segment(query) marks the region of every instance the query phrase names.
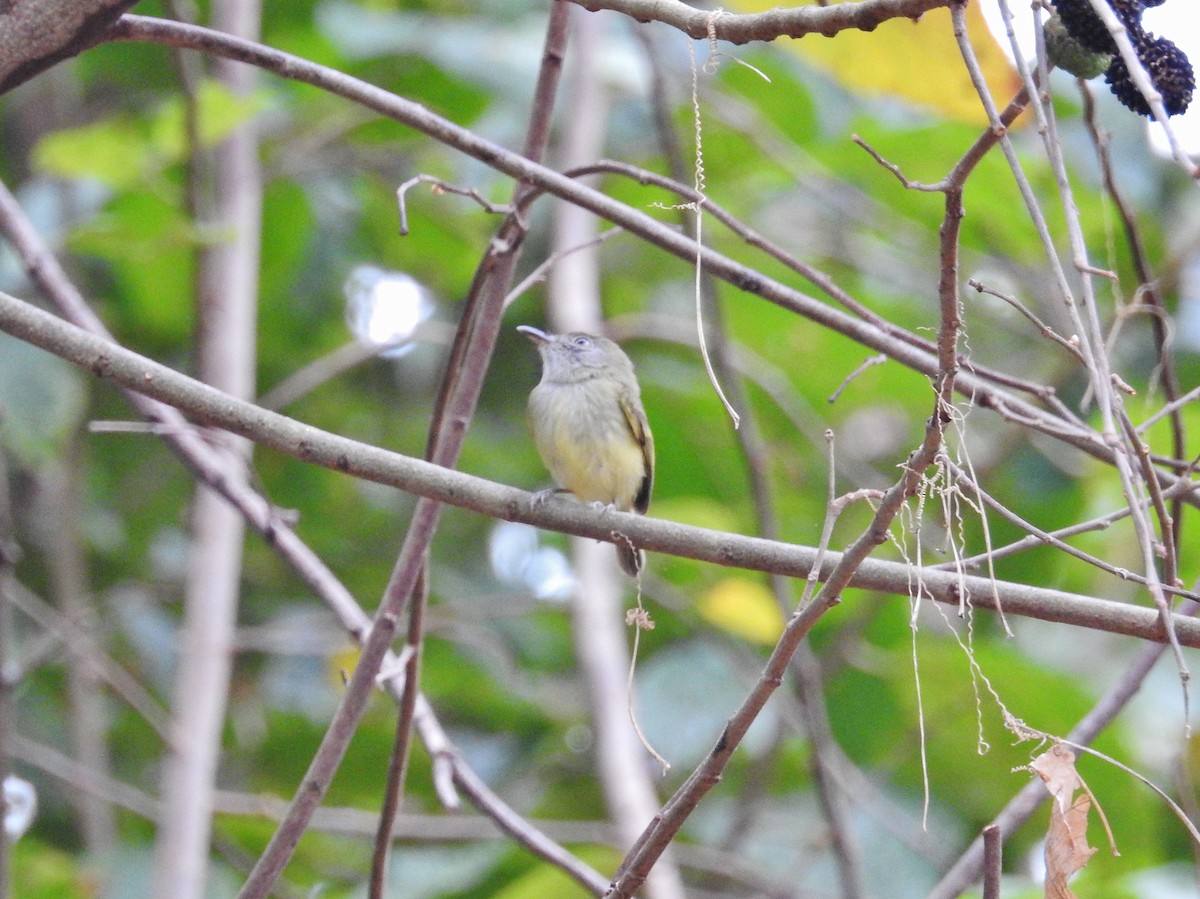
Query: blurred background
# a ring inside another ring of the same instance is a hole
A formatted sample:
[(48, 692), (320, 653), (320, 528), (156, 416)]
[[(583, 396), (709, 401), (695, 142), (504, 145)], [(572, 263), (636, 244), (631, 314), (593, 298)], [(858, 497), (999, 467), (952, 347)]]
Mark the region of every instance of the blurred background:
[[(247, 89), (230, 87), (203, 58), (157, 46), (108, 42), (58, 65), (0, 99), (0, 174), (118, 341), (182, 371), (197, 371), (199, 258), (228, 235), (198, 213), (197, 160), (251, 126), (262, 176), (253, 396), (299, 421), (401, 453), (420, 457), (460, 303), (499, 220), (470, 199), (416, 185), (405, 194), (409, 233), (400, 237), (396, 188), (421, 172), (507, 203), (510, 179), (422, 135), (317, 89), (260, 73)], [(10, 891), (21, 899), (153, 896), (156, 826), (194, 533), (194, 479), (115, 390), (41, 351), (0, 335), (0, 427), (11, 543), (20, 550), (4, 604), (9, 768), (36, 791), (37, 813), (10, 849)], [(686, 823), (674, 859), (688, 896), (847, 896), (813, 778), (813, 744), (804, 708), (823, 699), (849, 828), (861, 847), (862, 896), (920, 896), (1028, 778), (1031, 745), (1014, 743), (997, 704), (1045, 732), (1066, 733), (1142, 648), (1133, 640), (1009, 616), (1011, 638), (990, 614), (972, 622), (896, 597), (850, 589), (810, 637), (817, 698), (784, 684), (755, 725), (719, 785)], [(774, 244), (820, 270), (870, 311), (930, 339), (937, 329), (941, 195), (909, 190), (849, 139), (855, 133), (913, 181), (938, 182), (985, 126), (943, 10), (868, 32), (729, 48), (698, 73), (706, 194)], [(432, 547), (423, 690), (462, 755), (503, 799), (608, 876), (622, 856), (598, 765), (591, 682), (581, 670), (570, 604), (582, 588), (576, 551), (565, 537), (447, 508)], [(780, 539), (815, 546), (825, 517), (831, 429), (838, 492), (890, 486), (933, 410), (929, 379), (890, 361), (865, 367), (872, 350), (723, 284), (715, 292), (741, 408), (757, 432)], [(227, 706), (219, 720), (211, 862), (203, 895), (232, 896), (275, 827), (265, 798), (290, 799), (332, 714), (357, 650), (335, 618), (262, 539), (249, 534), (238, 570)], [(549, 2), (300, 2), (264, 4), (262, 41), (393, 91), (507, 148), (521, 148), (546, 28)], [(761, 531), (744, 450), (706, 375), (696, 344), (693, 268), (620, 232), (590, 250), (604, 325), (635, 360), (658, 451), (652, 516), (751, 535)], [(646, 782), (665, 800), (707, 751), (760, 672), (784, 622), (767, 576), (651, 554), (641, 596), (657, 627), (642, 633), (632, 696), (645, 739), (673, 765), (666, 774), (642, 752)], [(692, 181), (695, 139), (688, 40), (676, 30), (576, 8), (548, 165), (567, 166), (578, 119), (596, 128), (592, 153)], [(1200, 201), (1184, 171), (1151, 149), (1143, 121), (1116, 103), (1097, 79), (1085, 88), (1169, 313), (1174, 363), (1183, 391), (1200, 381)], [(444, 817), (420, 748), (415, 750), (392, 872), (395, 897), (567, 897), (587, 894), (579, 885), (507, 840), (475, 812)], [(378, 604), (415, 502), (404, 494), (257, 449), (248, 475), (369, 612)], [(1153, 316), (1145, 314), (1120, 209), (1104, 188), (1078, 85), (1057, 71), (1049, 83), (1092, 261), (1117, 276), (1098, 298), (1111, 329), (1112, 368), (1139, 391), (1126, 402), (1136, 423), (1163, 405)], [(1049, 531), (1116, 510), (1124, 502), (1112, 468), (965, 402), (950, 447), (998, 500)], [(363, 896), (396, 707), (377, 695), (278, 896)], [(1097, 854), (1074, 886), (1081, 896), (1195, 896), (1194, 845), (1157, 796), (1123, 771), (1090, 759), (1080, 767), (1113, 828), (1119, 859), (1093, 824)], [(524, 401), (540, 375), (537, 354), (514, 326), (547, 324), (547, 284), (540, 277), (513, 298), (459, 468), (528, 491), (551, 486), (525, 425)], [(1004, 158), (993, 150), (966, 184), (960, 275), (1018, 300), (1068, 337), (1044, 257)], [(1001, 298), (963, 288), (964, 354), (974, 361), (1053, 388), (1081, 416), (1092, 417), (1081, 367)], [(1177, 668), (1168, 656), (1097, 746), (1186, 800), (1198, 758), (1186, 739)], [(934, 493), (897, 524), (896, 539), (931, 565), (987, 548), (973, 496)], [(997, 560), (997, 578), (1145, 604), (1144, 590), (1045, 546)], [(1068, 247), (1059, 197), (1036, 130), (1023, 121), (1013, 137), (1061, 251)], [(1038, 895), (1044, 812), (1006, 845), (1007, 896)], [(677, 195), (615, 174), (590, 182), (631, 206), (682, 227)], [(707, 244), (829, 303), (816, 287), (708, 219)], [(1020, 84), (974, 4), (972, 36), (1002, 108)], [(1139, 569), (1139, 551), (1127, 520), (1072, 541), (1115, 566)], [(534, 204), (517, 283), (555, 253), (554, 204)], [(7, 245), (0, 249), (0, 290), (41, 302)], [(865, 527), (872, 510), (858, 502), (839, 518), (829, 545), (841, 549)], [(147, 1), (134, 12), (210, 22), (211, 9)], [(1191, 587), (1199, 571), (1192, 520), (1184, 520), (1181, 578)], [(989, 540), (1002, 547), (1023, 533), (993, 515)], [(1172, 454), (1166, 421), (1147, 432), (1155, 451)], [(617, 582), (620, 607), (632, 605), (632, 584)]]

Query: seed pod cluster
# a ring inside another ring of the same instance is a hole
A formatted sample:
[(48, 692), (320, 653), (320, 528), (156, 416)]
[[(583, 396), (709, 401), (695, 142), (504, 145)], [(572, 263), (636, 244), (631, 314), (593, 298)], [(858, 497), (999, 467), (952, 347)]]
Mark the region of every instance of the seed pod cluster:
[[(1195, 87), (1195, 74), (1186, 54), (1167, 38), (1158, 37), (1142, 28), (1141, 17), (1145, 8), (1159, 5), (1165, 0), (1106, 0), (1129, 35), (1138, 57), (1155, 87), (1162, 96), (1165, 109), (1169, 115), (1179, 115), (1188, 109)], [(1128, 68), (1119, 53), (1112, 35), (1094, 9), (1090, 0), (1056, 0), (1055, 5), (1058, 15), (1070, 36), (1093, 53), (1112, 54), (1112, 59), (1105, 73), (1105, 79), (1115, 97), (1130, 110), (1142, 115), (1153, 115), (1141, 92), (1133, 82)]]
[(1050, 64), (1063, 70), (1078, 78), (1089, 80), (1105, 73), (1111, 64), (1114, 56), (1113, 52), (1096, 51), (1085, 45), (1067, 30), (1058, 13), (1054, 13), (1043, 23), (1043, 30), (1047, 56)]

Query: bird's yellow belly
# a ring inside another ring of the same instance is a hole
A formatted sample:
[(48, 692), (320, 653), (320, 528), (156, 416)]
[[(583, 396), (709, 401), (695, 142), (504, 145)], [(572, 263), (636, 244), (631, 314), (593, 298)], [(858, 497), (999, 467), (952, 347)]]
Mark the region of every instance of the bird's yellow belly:
[(540, 414), (530, 417), (537, 423), (534, 435), (538, 450), (555, 481), (581, 501), (611, 504), (622, 510), (630, 510), (646, 474), (646, 463), (642, 448), (633, 437), (616, 397), (608, 398), (602, 405), (594, 402), (595, 397), (584, 399), (573, 390), (560, 388), (548, 396), (531, 397), (531, 404), (540, 402)]

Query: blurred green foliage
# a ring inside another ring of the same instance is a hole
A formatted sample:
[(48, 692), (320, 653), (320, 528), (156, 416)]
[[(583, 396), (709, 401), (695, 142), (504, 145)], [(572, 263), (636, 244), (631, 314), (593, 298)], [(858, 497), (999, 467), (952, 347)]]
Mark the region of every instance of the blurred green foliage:
[[(852, 821), (866, 844), (867, 881), (876, 895), (917, 895), (1024, 782), (1035, 746), (1014, 743), (997, 702), (1033, 727), (1064, 735), (1140, 647), (1128, 641), (1012, 618), (1011, 639), (993, 618), (922, 609), (913, 619), (904, 600), (853, 590), (814, 633), (834, 734), (871, 789), (854, 797)], [(497, 219), (466, 199), (413, 188), (406, 199), (411, 235), (399, 237), (395, 188), (423, 171), (505, 201), (512, 185), (473, 160), (316, 90), (263, 75), (251, 99), (237, 100), (204, 82), (198, 116), (206, 143), (252, 117), (261, 127), (266, 171), (258, 367), (263, 391), (348, 342), (340, 285), (361, 262), (409, 272), (437, 296), (437, 323), (451, 326)], [(702, 79), (703, 144), (709, 196), (780, 246), (827, 273), (866, 307), (928, 338), (936, 327), (940, 195), (908, 190), (848, 138), (855, 132), (912, 180), (939, 181), (977, 136), (976, 130), (860, 100), (771, 47), (743, 51), (772, 81), (731, 63)], [(0, 133), (19, 136), (0, 168), (26, 202), (48, 189), (63, 201), (38, 223), (53, 235), (84, 293), (126, 345), (185, 370), (190, 366), (196, 249), (222, 236), (197, 230), (185, 206), (188, 158), (175, 60), (166, 48), (112, 43), (89, 51), (0, 100)], [(34, 592), (50, 591), (48, 565), (31, 534), (53, 526), (32, 502), (49, 461), (83, 458), (81, 530), (100, 636), (112, 657), (168, 703), (184, 564), (190, 476), (151, 435), (88, 432), (82, 422), (129, 417), (117, 394), (39, 352), (0, 337), (0, 428), (25, 556), (16, 573)], [(433, 547), (431, 622), (422, 683), (440, 718), (475, 768), (521, 813), (550, 820), (601, 821), (607, 813), (593, 766), (588, 702), (577, 673), (567, 604), (498, 576), (489, 557), (494, 521), (450, 509)], [(719, 285), (727, 332), (752, 356), (746, 390), (769, 454), (770, 487), (783, 540), (815, 545), (824, 519), (828, 462), (823, 430), (834, 429), (840, 491), (890, 484), (933, 408), (929, 380), (890, 361), (846, 379), (872, 352), (786, 311)], [(263, 40), (396, 92), (507, 147), (519, 147), (541, 50), (544, 2), (267, 3)], [(691, 267), (622, 234), (599, 251), (606, 313), (620, 322), (639, 371), (659, 453), (653, 515), (748, 534), (757, 529), (744, 458), (693, 346)], [(247, 544), (242, 625), (277, 637), (239, 653), (220, 778), (222, 788), (290, 798), (321, 736), (354, 656), (333, 619), (260, 539)], [(652, 558), (646, 601), (659, 626), (643, 637), (635, 700), (645, 731), (676, 765), (658, 784), (664, 798), (681, 783), (760, 672), (767, 649), (711, 625), (697, 604), (726, 572), (684, 559)], [(682, 836), (691, 849), (718, 842), (768, 879), (830, 892), (834, 880), (791, 686), (784, 686)], [(368, 610), (375, 607), (403, 535), (412, 499), (260, 450), (254, 478)], [(1112, 470), (963, 403), (965, 437), (950, 436), (995, 497), (1048, 531), (1120, 506)], [(11, 876), (20, 897), (143, 897), (154, 830), (134, 813), (120, 814), (118, 852), (108, 858), (83, 853), (69, 783), (23, 758), (14, 767), (38, 786), (43, 814), (13, 850)], [(397, 360), (373, 359), (322, 384), (283, 410), (305, 422), (402, 452), (421, 454), (446, 345), (438, 336)], [(1039, 245), (1003, 157), (991, 152), (967, 185), (960, 274), (981, 278), (1065, 329)], [(401, 843), (393, 869), (395, 896), (566, 897), (584, 894), (566, 876), (483, 831), (479, 840)], [(534, 490), (548, 483), (523, 425), (524, 399), (538, 377), (536, 357), (508, 325), (542, 320), (540, 287), (513, 305), (461, 461), (463, 470)], [(1139, 896), (1136, 878), (1191, 858), (1183, 831), (1151, 792), (1117, 769), (1088, 758), (1080, 766), (1112, 825), (1122, 857), (1099, 852), (1079, 882), (1081, 896)], [(1084, 389), (1071, 359), (997, 298), (963, 289), (964, 345), (972, 360), (1051, 384), (1072, 404)], [(598, 70), (612, 96), (609, 155), (658, 172), (669, 170), (654, 131), (646, 54), (626, 24), (610, 18)], [(1099, 747), (1163, 784), (1183, 725), (1178, 690), (1169, 662)], [(364, 896), (370, 834), (310, 833), (287, 873), (295, 887), (329, 896)], [(395, 710), (377, 697), (332, 787), (327, 804), (378, 810)], [(1142, 150), (1119, 158), (1136, 189), (1141, 236), (1156, 262), (1183, 212), (1178, 173)], [(1128, 249), (1089, 155), (1071, 154), (1077, 203), (1097, 262), (1118, 274), (1121, 304), (1135, 288)], [(1044, 547), (997, 562), (997, 577), (1143, 603), (1139, 590)], [(28, 737), (63, 746), (71, 712), (59, 652), (15, 688), (13, 720)], [(116, 695), (107, 704), (114, 777), (154, 795), (162, 740)], [(215, 895), (226, 895), (273, 829), (263, 818), (217, 816)], [(686, 49), (679, 34), (652, 27), (673, 118), (685, 148), (692, 134)], [(1134, 420), (1155, 410), (1149, 325), (1129, 319), (1114, 349), (1124, 377), (1151, 400), (1130, 399)], [(962, 518), (948, 528), (931, 501), (921, 537), (926, 559), (948, 560), (947, 529), (970, 555), (985, 549), (983, 529), (963, 496)], [(1013, 134), (1059, 247), (1067, 246), (1060, 207), (1033, 128)], [(613, 175), (597, 182), (607, 193), (675, 224), (671, 194)], [(709, 221), (711, 245), (823, 299), (810, 284)], [(1140, 565), (1126, 522), (1075, 541), (1116, 566)], [(409, 780), (408, 810), (437, 813), (428, 759), (418, 751)], [(1040, 815), (1008, 844), (1008, 869), (1020, 879), (1046, 828)], [(1086, 146), (1071, 83), (1054, 80), (1063, 139)], [(546, 200), (534, 210), (521, 276), (547, 256)], [(686, 869), (716, 895), (756, 895), (747, 883)], [(859, 534), (870, 511), (852, 506), (834, 528), (834, 548)], [(1137, 123), (1102, 102), (1103, 123), (1131, 148)], [(618, 862), (609, 846), (571, 845), (605, 873)], [(31, 290), (6, 262), (0, 288), (27, 297)], [(1021, 532), (992, 516), (989, 538), (1002, 546)], [(1200, 370), (1195, 353), (1179, 355), (1185, 390)], [(39, 629), (21, 620), (17, 652), (36, 643)], [(1180, 575), (1194, 583), (1200, 563), (1189, 553)], [(1170, 452), (1163, 425), (1149, 434), (1157, 450)], [(918, 833), (928, 785), (929, 832)], [(565, 548), (557, 535), (540, 535), (541, 547)]]

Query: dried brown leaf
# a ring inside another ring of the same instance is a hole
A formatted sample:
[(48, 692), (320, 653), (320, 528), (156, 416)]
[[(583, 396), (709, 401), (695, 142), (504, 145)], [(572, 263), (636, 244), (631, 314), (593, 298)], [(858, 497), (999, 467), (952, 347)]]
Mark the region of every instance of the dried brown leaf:
[(1075, 792), (1084, 786), (1075, 768), (1075, 755), (1064, 746), (1056, 745), (1034, 760), (1030, 766), (1043, 780), (1053, 799), (1050, 822), (1045, 842), (1044, 856), (1046, 867), (1045, 892), (1046, 899), (1077, 899), (1068, 885), (1069, 879), (1086, 864), (1096, 850), (1088, 845), (1086, 836), (1091, 800), (1086, 792), (1075, 798)]
[(1037, 757), (1028, 767), (1043, 779), (1048, 791), (1054, 799), (1060, 811), (1065, 812), (1072, 804), (1075, 791), (1081, 788), (1082, 783), (1075, 768), (1075, 754), (1063, 745), (1057, 744)]

